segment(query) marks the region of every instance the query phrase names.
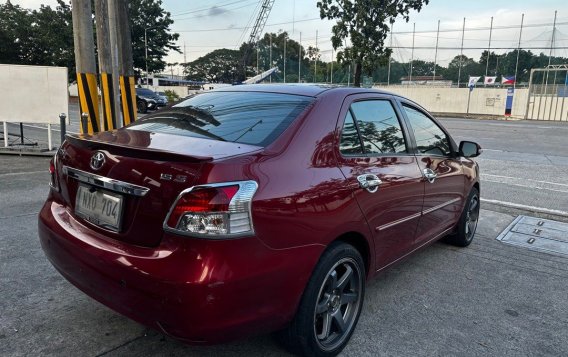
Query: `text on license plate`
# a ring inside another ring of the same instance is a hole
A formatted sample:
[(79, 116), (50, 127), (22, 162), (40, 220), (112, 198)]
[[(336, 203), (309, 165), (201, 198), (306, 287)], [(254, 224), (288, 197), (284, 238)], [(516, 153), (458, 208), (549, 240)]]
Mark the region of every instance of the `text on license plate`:
[(123, 197), (118, 194), (113, 194), (82, 185), (79, 185), (76, 200), (75, 210), (78, 215), (91, 222), (102, 227), (116, 231), (120, 230)]

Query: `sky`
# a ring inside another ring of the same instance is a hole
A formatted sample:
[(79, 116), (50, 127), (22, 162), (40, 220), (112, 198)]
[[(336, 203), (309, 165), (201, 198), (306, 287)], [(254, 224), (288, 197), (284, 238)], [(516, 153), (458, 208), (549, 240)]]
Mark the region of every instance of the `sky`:
[[(521, 39), (521, 47), (550, 47), (554, 12), (558, 9), (555, 46), (564, 47), (555, 51), (553, 55), (568, 57), (568, 9), (564, 0), (474, 0), (432, 0), (419, 12), (411, 11), (409, 23), (399, 18), (394, 25), (393, 47), (411, 47), (413, 26), (416, 30), (414, 41), (416, 47), (428, 47), (424, 49), (396, 48), (393, 55), (396, 61), (408, 62), (411, 58), (433, 61), (445, 66), (452, 58), (460, 53), (463, 23), (465, 18), (464, 54), (477, 60), (483, 48), (488, 47), (491, 20), (493, 16), (492, 48), (516, 48), (519, 40), (521, 17), (524, 12), (524, 26)], [(189, 62), (217, 48), (236, 49), (249, 35), (250, 29), (241, 29), (250, 25), (258, 8), (259, 0), (219, 0), (215, 1), (199, 0), (186, 1), (176, 0), (163, 0), (164, 9), (170, 12), (174, 21), (172, 30), (181, 34), (178, 43)], [(316, 5), (317, 0), (276, 0), (263, 32), (287, 31), (293, 40), (300, 41), (305, 47), (316, 44), (316, 33), (323, 60), (330, 61), (332, 53), (330, 37), (333, 21), (319, 19), (319, 11)], [(12, 3), (31, 8), (37, 8), (40, 4), (55, 5), (56, 0), (12, 0)], [(166, 62), (184, 62), (184, 54), (172, 52), (166, 57)], [(437, 36), (440, 44), (438, 54), (434, 51)], [(507, 49), (495, 49), (497, 53), (507, 52)], [(532, 49), (537, 53), (550, 50)], [(436, 34), (439, 19), (440, 35)], [(391, 44), (388, 37), (387, 45)]]

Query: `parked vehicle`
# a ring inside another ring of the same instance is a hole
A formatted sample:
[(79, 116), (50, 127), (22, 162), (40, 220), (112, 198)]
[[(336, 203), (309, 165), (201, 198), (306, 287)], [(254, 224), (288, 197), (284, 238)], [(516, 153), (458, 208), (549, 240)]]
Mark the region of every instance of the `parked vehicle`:
[[(136, 96), (146, 100), (153, 100), (156, 104), (156, 109), (160, 107), (163, 107), (167, 105), (167, 98), (164, 98), (155, 92), (150, 89), (146, 88), (136, 88)], [(147, 108), (150, 109), (152, 108)]]
[(156, 93), (160, 98), (163, 103), (166, 103), (163, 105), (167, 105), (169, 102), (168, 97), (165, 92), (156, 92)]
[(292, 351), (301, 355), (334, 356), (345, 347), (357, 324), (363, 304), (366, 280), (409, 254), (443, 237), (462, 248), (472, 243), (478, 221), (480, 196), (479, 167), (471, 158), (482, 153), (477, 143), (462, 141), (458, 146), (440, 123), (416, 103), (396, 95), (369, 89), (284, 85), (234, 86), (196, 95), (172, 107), (157, 112), (116, 131), (87, 135), (70, 135), (51, 162), (51, 191), (39, 215), (39, 237), (46, 255), (62, 275), (87, 294), (120, 313), (171, 336), (192, 343), (215, 343), (276, 330), (278, 338)]
[(156, 100), (142, 96), (139, 96), (137, 93), (136, 97), (137, 105), (137, 109), (138, 113), (142, 113), (144, 114), (148, 112), (148, 110), (155, 110), (158, 108)]

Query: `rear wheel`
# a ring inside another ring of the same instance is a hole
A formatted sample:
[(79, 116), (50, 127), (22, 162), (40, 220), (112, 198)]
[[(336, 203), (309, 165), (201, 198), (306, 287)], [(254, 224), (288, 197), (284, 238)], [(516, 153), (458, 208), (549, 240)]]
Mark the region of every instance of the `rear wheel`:
[(346, 346), (355, 328), (361, 311), (365, 289), (365, 273), (363, 260), (359, 252), (351, 245), (342, 242), (333, 244), (322, 256), (311, 277), (306, 288), (296, 315), (291, 324), (286, 330), (279, 332), (278, 336), (281, 342), (293, 353), (306, 356), (335, 356)]
[(447, 242), (456, 246), (465, 247), (471, 244), (475, 234), (479, 217), (480, 205), (480, 198), (478, 189), (474, 187), (469, 194), (468, 199), (456, 228), (456, 233), (446, 238)]

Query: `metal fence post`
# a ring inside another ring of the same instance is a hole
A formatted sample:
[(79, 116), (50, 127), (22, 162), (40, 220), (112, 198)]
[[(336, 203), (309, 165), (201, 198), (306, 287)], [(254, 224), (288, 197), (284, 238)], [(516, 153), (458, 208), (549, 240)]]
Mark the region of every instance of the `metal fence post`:
[(60, 145), (62, 145), (65, 139), (66, 131), (66, 115), (65, 113), (61, 113), (59, 116), (60, 122)]
[(83, 133), (88, 133), (87, 128), (88, 130), (88, 125), (87, 121), (89, 117), (88, 113), (83, 112), (81, 115), (81, 126), (83, 130)]

